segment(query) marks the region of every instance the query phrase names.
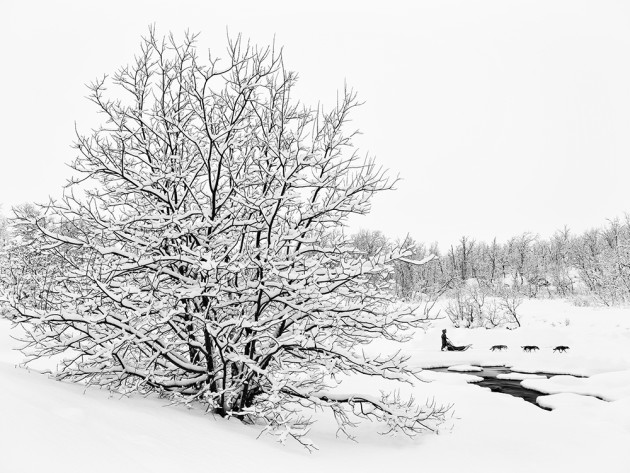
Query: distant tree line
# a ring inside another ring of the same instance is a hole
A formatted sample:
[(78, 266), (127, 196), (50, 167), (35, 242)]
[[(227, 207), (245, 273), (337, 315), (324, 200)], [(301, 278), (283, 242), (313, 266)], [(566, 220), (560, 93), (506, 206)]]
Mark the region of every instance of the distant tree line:
[[(411, 299), (438, 291), (455, 289), (471, 279), (495, 295), (509, 287), (525, 297), (571, 297), (588, 294), (604, 305), (622, 304), (630, 301), (630, 214), (621, 219), (608, 220), (608, 224), (574, 235), (567, 226), (546, 238), (527, 232), (500, 243), (496, 238), (489, 242), (479, 241), (467, 236), (461, 237), (457, 243), (444, 250), (437, 243), (425, 244), (410, 237), (394, 240), (388, 238), (382, 231), (363, 229), (351, 236), (353, 244), (370, 259), (403, 247), (410, 250), (409, 259), (417, 261), (435, 255), (429, 264), (419, 265), (398, 261), (393, 264), (394, 272), (379, 276), (382, 284), (388, 284), (392, 292), (401, 299)], [(12, 226), (9, 219), (0, 214), (0, 249), (6, 247), (11, 240), (32, 238), (24, 226)], [(23, 204), (15, 209), (18, 213), (33, 216), (37, 210), (32, 204)]]
[(507, 286), (527, 297), (570, 297), (578, 295), (591, 295), (604, 305), (624, 303), (630, 301), (630, 214), (623, 219), (612, 219), (604, 226), (586, 231), (581, 234), (573, 234), (566, 226), (549, 238), (543, 238), (528, 232), (513, 237), (504, 242), (498, 242), (496, 238), (489, 242), (479, 241), (464, 235), (458, 242), (444, 251), (435, 243), (428, 245), (408, 237), (403, 241), (389, 241), (381, 231), (362, 230), (355, 234), (353, 240), (356, 246), (369, 255), (381, 251), (387, 251), (390, 246), (404, 246), (410, 248), (414, 259), (422, 259), (434, 254), (436, 258), (429, 264), (420, 266), (407, 264), (403, 261), (395, 262), (394, 273), (389, 276), (392, 289), (401, 298), (410, 299), (446, 286), (453, 290), (472, 278), (478, 284), (496, 293), (501, 291)]

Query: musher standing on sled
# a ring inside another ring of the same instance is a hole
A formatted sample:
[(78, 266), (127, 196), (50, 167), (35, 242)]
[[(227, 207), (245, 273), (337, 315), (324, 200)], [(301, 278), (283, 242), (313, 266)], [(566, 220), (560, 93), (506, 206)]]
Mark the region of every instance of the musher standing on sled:
[(444, 329), (443, 328), (441, 337), (442, 341), (442, 345), (441, 350), (444, 351), (463, 351), (471, 347), (471, 345), (461, 346), (454, 346), (451, 342), (447, 337), (446, 333), (446, 329)]

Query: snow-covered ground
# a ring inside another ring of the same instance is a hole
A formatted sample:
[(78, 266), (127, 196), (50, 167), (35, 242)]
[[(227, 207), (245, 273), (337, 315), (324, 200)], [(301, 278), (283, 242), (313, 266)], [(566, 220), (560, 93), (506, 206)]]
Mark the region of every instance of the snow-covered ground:
[[(434, 399), (441, 404), (454, 404), (452, 415), (437, 435), (429, 434), (413, 439), (379, 436), (378, 426), (367, 423), (356, 430), (357, 442), (335, 437), (335, 424), (325, 415), (314, 425), (310, 437), (321, 450), (310, 454), (295, 442), (282, 446), (269, 437), (257, 438), (260, 429), (174, 406), (153, 398), (121, 398), (100, 390), (50, 380), (47, 376), (15, 367), (21, 356), (13, 350), (7, 321), (0, 322), (0, 472), (140, 472), (221, 471), (380, 472), (385, 471), (552, 472), (630, 472), (627, 447), (630, 443), (630, 309), (578, 308), (561, 301), (526, 301), (521, 308), (523, 328), (515, 330), (454, 329), (444, 320), (435, 322), (425, 333), (420, 333), (407, 345), (414, 363), (423, 367), (481, 366), (504, 365), (512, 367), (525, 386), (547, 393), (538, 399), (550, 412), (507, 394), (494, 393), (469, 382), (480, 379), (473, 372), (421, 372), (425, 381), (401, 390), (418, 398)], [(440, 329), (447, 328), (449, 337), (455, 344), (474, 344), (467, 352), (440, 352)], [(357, 378), (346, 381), (346, 387), (370, 393), (393, 386)], [(537, 372), (562, 373), (548, 378), (533, 378), (523, 374)], [(538, 345), (539, 352), (523, 353), (521, 345)], [(490, 346), (506, 344), (509, 350), (491, 353)], [(568, 353), (555, 353), (551, 350), (558, 345), (570, 346)]]

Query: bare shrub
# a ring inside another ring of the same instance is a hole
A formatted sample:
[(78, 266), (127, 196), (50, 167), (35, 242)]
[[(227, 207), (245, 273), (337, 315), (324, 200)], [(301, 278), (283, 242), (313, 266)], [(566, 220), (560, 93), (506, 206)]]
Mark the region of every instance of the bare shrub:
[(519, 328), (521, 325), (518, 310), (523, 301), (522, 297), (518, 292), (506, 287), (502, 287), (498, 292), (499, 305), (504, 317), (510, 322), (516, 323)]
[(499, 290), (496, 296), (488, 287), (472, 286), (456, 288), (445, 310), (455, 327), (472, 328), (478, 327), (493, 328), (513, 324), (520, 327), (520, 318), (518, 312), (518, 308), (522, 302), (522, 298), (517, 292), (507, 288)]

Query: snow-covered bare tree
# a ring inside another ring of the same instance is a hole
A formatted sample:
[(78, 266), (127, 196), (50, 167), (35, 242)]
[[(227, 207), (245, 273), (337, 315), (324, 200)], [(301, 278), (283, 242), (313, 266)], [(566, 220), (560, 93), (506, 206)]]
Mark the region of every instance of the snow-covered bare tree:
[(551, 282), (561, 296), (567, 296), (575, 291), (573, 278), (571, 276), (571, 264), (570, 257), (573, 237), (569, 229), (566, 225), (563, 229), (556, 232), (550, 241), (551, 256), (550, 271), (550, 276)]
[[(126, 392), (156, 392), (181, 402), (201, 402), (217, 414), (260, 423), (279, 436), (301, 439), (308, 428), (310, 407), (329, 408), (345, 432), (355, 416), (383, 422), (387, 430), (411, 435), (433, 427), (444, 411), (433, 405), (410, 402), (393, 395), (338, 394), (338, 375), (350, 373), (410, 382), (414, 374), (404, 356), (372, 354), (363, 347), (375, 339), (403, 340), (424, 321), (392, 300), (369, 276), (387, 273), (404, 251), (368, 255), (356, 249), (339, 231), (350, 215), (367, 213), (372, 195), (391, 188), (394, 182), (370, 159), (361, 157), (352, 145), (353, 132), (346, 131), (349, 114), (358, 104), (355, 93), (345, 88), (330, 111), (303, 106), (292, 97), (297, 75), (285, 69), (281, 52), (273, 47), (257, 48), (238, 38), (229, 41), (226, 61), (209, 54), (204, 61), (197, 53), (195, 35), (178, 42), (171, 36), (160, 40), (151, 29), (133, 63), (91, 84), (89, 97), (104, 120), (101, 127), (88, 134), (78, 133), (73, 178), (60, 199), (40, 208), (44, 218), (18, 214), (21, 224), (37, 230), (37, 237), (21, 250), (30, 256), (13, 262), (16, 287), (28, 286), (37, 297), (16, 290), (3, 294), (26, 333), (24, 352), (29, 357), (64, 354), (56, 377)], [(39, 271), (46, 265), (46, 279)]]
[(379, 230), (374, 231), (372, 230), (363, 229), (352, 236), (352, 242), (356, 248), (364, 252), (367, 256), (371, 257), (375, 256), (381, 252), (387, 252), (391, 246), (386, 236)]
[(8, 243), (9, 239), (9, 228), (7, 219), (1, 214), (0, 215), (0, 248), (3, 248)]

